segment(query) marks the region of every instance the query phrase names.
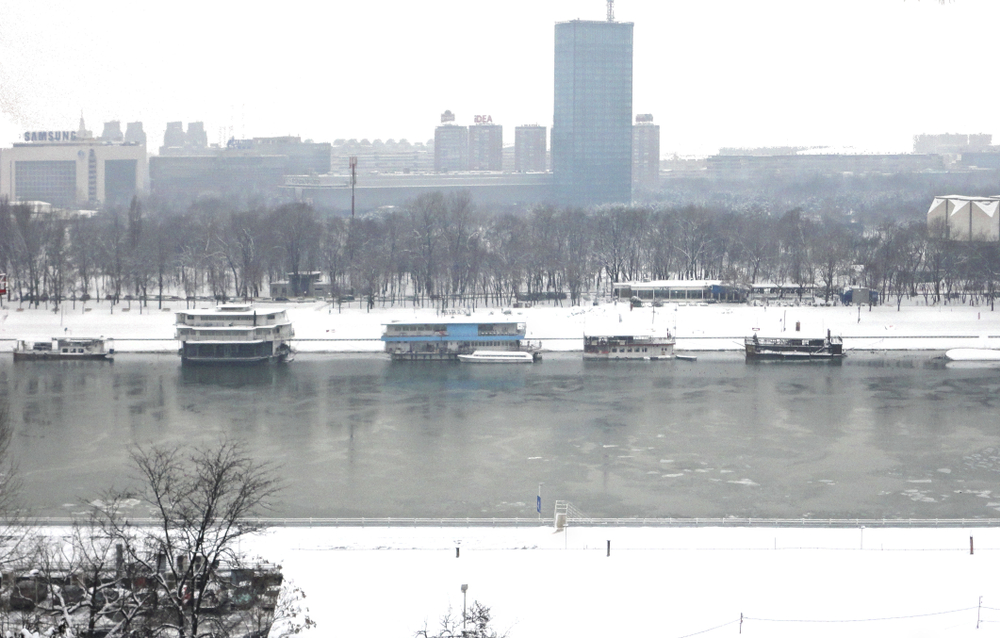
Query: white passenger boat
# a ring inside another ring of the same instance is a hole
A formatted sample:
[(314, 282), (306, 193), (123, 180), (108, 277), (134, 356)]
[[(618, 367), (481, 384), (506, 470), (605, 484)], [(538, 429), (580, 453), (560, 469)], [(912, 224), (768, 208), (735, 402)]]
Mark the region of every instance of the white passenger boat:
[(532, 363), (540, 358), (538, 353), (519, 351), (477, 350), (470, 354), (462, 354), (456, 355), (459, 361), (467, 363), (500, 363), (504, 364), (515, 363)]
[(949, 350), (945, 352), (945, 357), (951, 361), (995, 361), (1000, 362), (1000, 350), (995, 349), (973, 348), (959, 348)]
[(252, 304), (226, 304), (211, 309), (189, 310), (176, 313), (176, 337), (181, 343), (182, 364), (211, 365), (249, 365), (291, 361), (292, 356), (290, 341), (295, 333), (284, 309), (255, 309)]

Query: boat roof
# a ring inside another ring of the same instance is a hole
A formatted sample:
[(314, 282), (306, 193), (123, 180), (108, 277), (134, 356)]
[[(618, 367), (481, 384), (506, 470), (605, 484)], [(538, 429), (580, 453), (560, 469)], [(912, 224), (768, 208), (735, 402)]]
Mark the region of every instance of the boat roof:
[[(828, 336), (826, 330), (821, 331), (787, 331), (783, 332), (763, 331), (758, 331), (748, 334), (746, 338), (751, 338), (755, 335), (760, 339), (784, 340), (799, 339), (824, 339)], [(831, 335), (832, 338), (838, 338), (839, 335)]]
[(525, 323), (525, 318), (512, 318), (506, 314), (499, 317), (493, 316), (442, 317), (438, 317), (421, 320), (392, 320), (382, 325), (386, 326), (393, 325), (465, 325), (488, 324), (520, 324)]
[(188, 341), (188, 343), (203, 345), (237, 345), (254, 344), (265, 343), (266, 340), (261, 339), (233, 341), (234, 340), (217, 340), (207, 339), (205, 340), (196, 340)]
[(251, 304), (241, 304), (239, 305), (224, 305), (211, 308), (203, 308), (192, 310), (182, 310), (177, 312), (178, 315), (195, 315), (210, 316), (222, 314), (228, 316), (240, 316), (267, 315), (285, 312), (285, 308), (263, 309), (257, 309)]
[(237, 331), (252, 332), (258, 329), (272, 328), (286, 324), (291, 325), (291, 320), (283, 323), (256, 325), (258, 326), (246, 325), (218, 326), (178, 326), (188, 329), (206, 333), (215, 332)]

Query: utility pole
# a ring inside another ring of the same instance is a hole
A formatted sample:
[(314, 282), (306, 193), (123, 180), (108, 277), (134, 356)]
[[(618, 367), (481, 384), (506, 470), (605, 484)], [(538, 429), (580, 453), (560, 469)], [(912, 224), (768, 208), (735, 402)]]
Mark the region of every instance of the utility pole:
[(461, 591), (463, 594), (463, 605), (462, 628), (462, 636), (465, 637), (466, 635), (466, 593), (468, 588), (468, 584), (461, 584)]

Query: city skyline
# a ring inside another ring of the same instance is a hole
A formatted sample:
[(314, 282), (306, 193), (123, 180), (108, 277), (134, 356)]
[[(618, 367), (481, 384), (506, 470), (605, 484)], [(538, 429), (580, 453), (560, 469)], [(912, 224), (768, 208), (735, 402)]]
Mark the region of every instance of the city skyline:
[[(133, 5), (111, 1), (95, 8), (61, 1), (26, 4), (6, 3), (0, 13), (0, 147), (16, 143), (25, 130), (76, 130), (81, 113), (96, 134), (106, 120), (143, 121), (152, 153), (160, 146), (167, 121), (204, 121), (210, 144), (235, 138), (295, 135), (320, 142), (352, 138), (430, 140), (443, 110), (452, 109), (461, 125), (484, 113), (510, 130), (525, 123), (552, 127), (554, 24), (575, 19), (603, 20), (606, 6), (602, 0), (552, 0), (541, 5), (518, 0), (496, 5), (443, 0), (432, 5), (404, 2), (336, 3), (319, 9), (307, 3), (287, 3), (279, 15), (191, 3)], [(890, 0), (807, 3), (785, 0), (645, 3), (621, 0), (614, 5), (618, 21), (635, 23), (633, 114), (651, 113), (661, 128), (661, 155), (709, 155), (721, 147), (808, 146), (854, 147), (858, 152), (907, 152), (916, 133), (997, 133), (985, 63), (991, 57), (988, 40), (972, 30), (1000, 22), (1000, 3), (972, 0), (945, 3)]]

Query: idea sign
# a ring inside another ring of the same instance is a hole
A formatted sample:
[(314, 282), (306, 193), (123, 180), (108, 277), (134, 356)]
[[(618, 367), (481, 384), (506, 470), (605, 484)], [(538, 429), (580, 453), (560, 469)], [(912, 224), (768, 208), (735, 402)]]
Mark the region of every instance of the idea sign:
[(475, 124), (492, 124), (493, 122), (491, 115), (475, 115), (474, 120)]

